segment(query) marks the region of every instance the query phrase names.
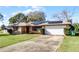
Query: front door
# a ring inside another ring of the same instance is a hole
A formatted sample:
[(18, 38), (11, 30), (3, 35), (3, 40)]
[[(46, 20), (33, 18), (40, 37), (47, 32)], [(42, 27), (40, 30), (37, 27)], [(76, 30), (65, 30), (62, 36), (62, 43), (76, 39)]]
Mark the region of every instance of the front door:
[(27, 29), (26, 33), (29, 33), (29, 26), (26, 26), (26, 31)]
[(20, 29), (22, 30), (22, 34), (26, 33), (26, 31), (27, 31), (25, 26), (24, 26)]

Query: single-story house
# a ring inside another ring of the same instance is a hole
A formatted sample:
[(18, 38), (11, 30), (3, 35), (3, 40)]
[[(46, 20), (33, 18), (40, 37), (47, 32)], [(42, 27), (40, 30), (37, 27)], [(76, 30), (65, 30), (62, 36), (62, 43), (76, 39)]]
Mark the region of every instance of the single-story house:
[(45, 21), (47, 22), (43, 22), (39, 23), (41, 22), (36, 23), (38, 22), (34, 23), (33, 22), (31, 23), (32, 22), (27, 23), (23, 22), (17, 23), (10, 25), (13, 29), (14, 31), (20, 33), (20, 34), (29, 33), (27, 34), (32, 33), (37, 33), (41, 34), (54, 35), (65, 35), (64, 30), (67, 26), (71, 24), (70, 22), (56, 21)]

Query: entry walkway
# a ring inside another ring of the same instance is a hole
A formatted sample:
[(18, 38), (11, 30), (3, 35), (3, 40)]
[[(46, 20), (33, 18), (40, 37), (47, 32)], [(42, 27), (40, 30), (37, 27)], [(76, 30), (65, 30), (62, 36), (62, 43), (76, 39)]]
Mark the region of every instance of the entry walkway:
[(59, 46), (60, 48), (61, 43), (63, 42), (64, 36), (50, 36), (46, 35), (42, 35), (35, 40), (37, 41), (26, 41), (22, 42), (12, 45), (11, 45), (7, 47), (2, 48), (1, 47), (0, 52), (55, 52), (56, 51)]

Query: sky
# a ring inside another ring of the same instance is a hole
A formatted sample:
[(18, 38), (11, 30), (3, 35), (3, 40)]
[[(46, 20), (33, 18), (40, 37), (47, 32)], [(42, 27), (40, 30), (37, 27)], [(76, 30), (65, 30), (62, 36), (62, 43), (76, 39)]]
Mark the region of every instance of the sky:
[[(74, 12), (72, 19), (73, 19), (73, 22), (79, 23), (79, 6), (0, 6), (0, 12), (4, 17), (4, 24), (7, 25), (8, 25), (9, 22), (8, 19), (13, 16), (17, 14), (17, 13), (21, 13), (20, 12), (25, 14), (26, 16), (29, 12), (37, 10), (37, 11), (41, 11), (40, 10), (44, 12), (46, 16), (46, 20), (51, 21), (57, 20), (53, 18), (53, 15), (56, 13), (58, 13), (64, 10), (68, 10), (69, 11)], [(1, 25), (2, 25), (1, 21), (0, 24)]]

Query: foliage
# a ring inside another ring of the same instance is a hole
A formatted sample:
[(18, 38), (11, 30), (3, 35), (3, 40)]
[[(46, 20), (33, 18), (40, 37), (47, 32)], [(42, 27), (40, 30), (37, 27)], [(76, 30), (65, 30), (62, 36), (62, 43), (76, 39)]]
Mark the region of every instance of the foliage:
[(33, 11), (35, 12), (31, 12), (27, 14), (28, 18), (27, 16), (28, 21), (37, 21), (37, 20), (41, 21), (45, 20), (45, 16), (44, 12), (38, 11)]
[(69, 35), (69, 28), (66, 28), (64, 29), (65, 35)]
[(29, 12), (26, 17), (23, 13), (19, 13), (9, 19), (9, 23), (12, 23), (23, 22), (36, 21), (38, 20), (41, 21), (45, 20), (45, 16), (44, 12), (39, 11), (35, 11), (33, 12)]
[(16, 23), (18, 21), (14, 18), (16, 17), (12, 17), (9, 19), (9, 23)]
[(66, 10), (64, 10), (60, 12), (53, 15), (54, 18), (58, 20), (63, 20), (70, 21), (72, 19), (73, 13), (74, 12), (70, 12)]
[(5, 25), (1, 25), (1, 29), (3, 30), (6, 29)]
[(9, 23), (13, 23), (22, 22), (27, 22), (27, 18), (23, 13), (19, 13), (9, 19)]
[(3, 19), (4, 21), (3, 16), (0, 12), (0, 20), (3, 24)]
[[(79, 33), (79, 24), (77, 23), (75, 23), (71, 26), (73, 26), (75, 30), (74, 31), (76, 35)], [(66, 27), (68, 28), (65, 28), (65, 34), (68, 35), (71, 33), (69, 31), (70, 27)]]
[(74, 23), (73, 26), (75, 27), (75, 31), (78, 32), (79, 32), (79, 24), (78, 23)]

